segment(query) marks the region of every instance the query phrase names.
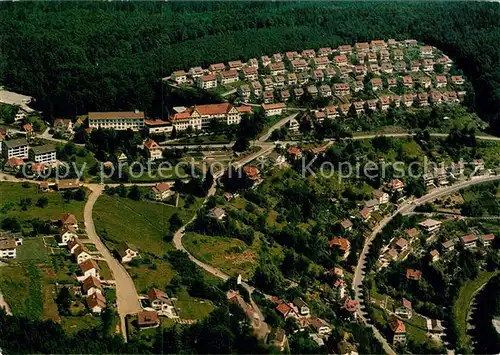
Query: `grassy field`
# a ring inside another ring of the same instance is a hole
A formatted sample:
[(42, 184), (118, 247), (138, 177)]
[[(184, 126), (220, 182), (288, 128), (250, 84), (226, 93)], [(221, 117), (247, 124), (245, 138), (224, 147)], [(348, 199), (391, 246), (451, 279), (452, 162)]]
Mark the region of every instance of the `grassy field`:
[(426, 336), (427, 328), (426, 319), (418, 315), (414, 314), (410, 320), (405, 320), (405, 324), (408, 337), (415, 342), (420, 343), (425, 343), (429, 340)]
[[(35, 218), (46, 219), (55, 219), (64, 212), (69, 212), (74, 214), (80, 222), (83, 220), (83, 210), (85, 202), (72, 200), (67, 203), (63, 198), (62, 193), (57, 192), (43, 193), (39, 192), (36, 184), (25, 185), (18, 183), (0, 182), (0, 220), (6, 217), (17, 217), (23, 220), (31, 220)], [(19, 203), (22, 198), (32, 198), (32, 205), (26, 211), (22, 211)], [(36, 207), (35, 204), (40, 197), (47, 197), (49, 201), (48, 205), (44, 208)]]
[(0, 267), (0, 289), (6, 301), (9, 305), (13, 314), (34, 319), (41, 319), (44, 312), (43, 298), (41, 284), (41, 277), (37, 268), (34, 264), (29, 264), (25, 266), (17, 265)]
[(88, 314), (84, 316), (65, 316), (61, 317), (61, 325), (65, 331), (70, 334), (78, 332), (80, 330), (86, 329), (90, 329), (96, 327), (100, 324), (100, 317), (94, 317)]
[(133, 244), (143, 252), (151, 253), (157, 256), (163, 256), (166, 251), (171, 250), (172, 246), (164, 241), (163, 238), (168, 232), (170, 226), (168, 221), (172, 214), (177, 213), (185, 221), (189, 220), (195, 212), (199, 205), (200, 201), (194, 204), (189, 209), (179, 208), (164, 204), (145, 201), (135, 201), (127, 198), (123, 198), (115, 196), (103, 195), (97, 200), (94, 210), (94, 220), (98, 232), (101, 237), (105, 239), (107, 245), (113, 249), (114, 245), (109, 245), (121, 242), (127, 242)]
[(170, 282), (172, 278), (177, 274), (166, 261), (160, 263), (156, 265), (156, 269), (150, 269), (148, 266), (132, 267), (128, 270), (133, 280), (135, 285), (138, 292), (142, 293), (146, 293), (149, 288), (155, 287), (160, 289), (164, 289)]
[(494, 272), (480, 271), (478, 276), (475, 280), (468, 282), (461, 288), (456, 302), (454, 306), (454, 313), (457, 324), (460, 334), (460, 342), (462, 346), (466, 346), (470, 341), (470, 339), (466, 332), (467, 328), (467, 317), (472, 299), (477, 291), (479, 289), (488, 282), (490, 278), (497, 274)]
[[(183, 243), (187, 250), (197, 258), (208, 264), (220, 269), (230, 275), (234, 275), (241, 274), (244, 280), (252, 276), (258, 263), (258, 255), (253, 246), (249, 247), (246, 243), (238, 239), (212, 236), (206, 236), (193, 233), (187, 233), (183, 238)], [(258, 241), (254, 241), (254, 245), (259, 244)]]
[(215, 308), (211, 301), (206, 300), (202, 300), (195, 298), (191, 297), (185, 290), (179, 290), (179, 292), (174, 296), (178, 299), (174, 303), (176, 309), (177, 309), (179, 317), (183, 319), (202, 319), (208, 316)]
[(17, 260), (20, 261), (47, 262), (48, 258), (48, 254), (41, 237), (37, 238), (23, 238), (23, 245), (17, 248)]
[(114, 279), (111, 271), (106, 261), (100, 260), (98, 261), (98, 265), (100, 269), (100, 275), (103, 280), (112, 280)]

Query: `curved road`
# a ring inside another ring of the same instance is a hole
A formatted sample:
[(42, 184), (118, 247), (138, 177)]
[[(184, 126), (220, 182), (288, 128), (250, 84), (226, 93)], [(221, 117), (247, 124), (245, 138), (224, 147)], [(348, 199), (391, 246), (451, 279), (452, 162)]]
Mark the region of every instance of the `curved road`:
[[(361, 285), (365, 276), (364, 268), (366, 264), (366, 256), (374, 238), (398, 213), (404, 214), (413, 211), (415, 207), (424, 204), (444, 195), (452, 193), (475, 184), (483, 183), (493, 181), (500, 180), (500, 176), (484, 176), (479, 177), (475, 177), (470, 180), (446, 187), (435, 189), (418, 199), (411, 202), (406, 202), (401, 206), (391, 215), (383, 219), (372, 232), (370, 236), (366, 240), (363, 248), (360, 254), (353, 278), (352, 287), (355, 291), (355, 300), (361, 305), (361, 299), (360, 295), (361, 289)], [(372, 326), (376, 336), (383, 346), (385, 351), (391, 355), (395, 353), (389, 345), (384, 337)], [(362, 311), (359, 308), (358, 313), (359, 318), (366, 324), (368, 323)]]
[(96, 232), (93, 220), (93, 208), (96, 201), (103, 191), (104, 187), (101, 185), (90, 184), (86, 185), (91, 191), (84, 208), (84, 218), (86, 230), (89, 240), (93, 242), (97, 249), (109, 266), (116, 283), (116, 292), (118, 313), (120, 317), (121, 325), (121, 331), (126, 342), (127, 340), (125, 317), (130, 314), (135, 314), (141, 311), (138, 294), (132, 279), (121, 263), (113, 256), (101, 240)]

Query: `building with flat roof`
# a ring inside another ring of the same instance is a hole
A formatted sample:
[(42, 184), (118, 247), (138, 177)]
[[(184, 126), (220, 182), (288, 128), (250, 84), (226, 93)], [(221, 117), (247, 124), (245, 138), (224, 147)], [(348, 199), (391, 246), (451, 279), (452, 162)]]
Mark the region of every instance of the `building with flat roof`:
[(37, 146), (31, 147), (29, 150), (29, 159), (31, 162), (50, 163), (56, 160), (56, 151), (54, 146), (50, 144), (46, 144), (48, 145)]
[(134, 131), (140, 130), (144, 127), (145, 113), (140, 111), (136, 110), (132, 112), (88, 112), (88, 119), (89, 127), (94, 129), (101, 128), (106, 129), (125, 130), (130, 129)]
[(7, 160), (11, 158), (15, 157), (23, 159), (27, 159), (28, 157), (29, 144), (25, 138), (20, 138), (18, 139), (9, 140), (3, 142), (2, 149), (2, 154)]

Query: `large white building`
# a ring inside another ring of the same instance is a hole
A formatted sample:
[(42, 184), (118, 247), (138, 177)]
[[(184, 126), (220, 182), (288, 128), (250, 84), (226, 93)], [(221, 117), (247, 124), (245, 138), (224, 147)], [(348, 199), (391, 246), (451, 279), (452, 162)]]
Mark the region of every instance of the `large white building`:
[(2, 149), (2, 154), (7, 160), (13, 157), (17, 157), (23, 159), (28, 159), (29, 144), (25, 138), (18, 138), (20, 139), (15, 139), (3, 142)]
[(241, 118), (239, 110), (230, 103), (219, 103), (221, 104), (200, 105), (189, 107), (185, 111), (174, 114), (171, 119), (173, 127), (180, 131), (185, 130), (190, 126), (194, 129), (201, 130), (208, 127), (211, 120), (215, 119), (220, 121), (229, 125), (234, 124), (239, 124)]
[(89, 112), (88, 115), (89, 128), (101, 128), (106, 129), (125, 130), (130, 129), (136, 131), (142, 129), (144, 126), (145, 113), (137, 110), (133, 112)]
[(56, 151), (53, 145), (43, 145), (41, 146), (33, 146), (29, 151), (29, 159), (31, 162), (50, 163), (56, 160)]

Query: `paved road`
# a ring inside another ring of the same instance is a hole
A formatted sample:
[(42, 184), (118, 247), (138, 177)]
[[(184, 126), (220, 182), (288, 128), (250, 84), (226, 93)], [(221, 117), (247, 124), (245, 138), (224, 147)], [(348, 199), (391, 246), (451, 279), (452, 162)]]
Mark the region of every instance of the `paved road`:
[(86, 231), (90, 241), (94, 243), (97, 249), (108, 264), (116, 283), (116, 291), (118, 311), (120, 318), (123, 337), (127, 341), (125, 316), (131, 314), (135, 314), (141, 311), (138, 295), (132, 279), (121, 263), (114, 257), (100, 239), (96, 232), (93, 219), (93, 208), (96, 201), (103, 191), (103, 186), (99, 185), (85, 185), (92, 191), (88, 198), (87, 202), (84, 209), (84, 218)]
[[(470, 186), (476, 184), (498, 180), (500, 180), (500, 176), (482, 176), (473, 178), (471, 180), (459, 183), (451, 186), (435, 189), (418, 199), (411, 202), (406, 202), (401, 206), (391, 215), (383, 219), (375, 228), (370, 236), (366, 240), (363, 248), (360, 254), (354, 276), (353, 278), (352, 287), (355, 291), (355, 298), (361, 306), (361, 294), (360, 296), (361, 287), (365, 274), (366, 257), (373, 240), (380, 231), (393, 219), (395, 215), (399, 213), (403, 214), (411, 212), (417, 206), (424, 204), (444, 195), (449, 194)], [(381, 334), (374, 333), (384, 347), (385, 350), (390, 354), (395, 354)], [(367, 321), (362, 311), (358, 310), (358, 316), (366, 325)]]
[(298, 113), (297, 113), (290, 115), (282, 119), (271, 127), (266, 134), (262, 135), (258, 140), (257, 142), (262, 143), (268, 140), (270, 137), (273, 131), (280, 128), (285, 124), (298, 115)]

